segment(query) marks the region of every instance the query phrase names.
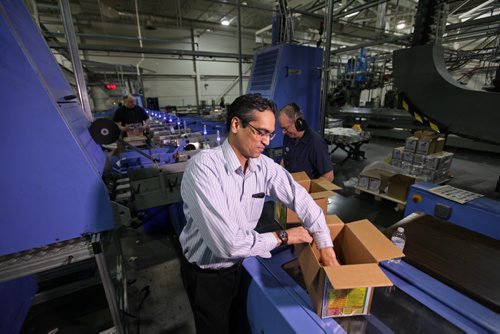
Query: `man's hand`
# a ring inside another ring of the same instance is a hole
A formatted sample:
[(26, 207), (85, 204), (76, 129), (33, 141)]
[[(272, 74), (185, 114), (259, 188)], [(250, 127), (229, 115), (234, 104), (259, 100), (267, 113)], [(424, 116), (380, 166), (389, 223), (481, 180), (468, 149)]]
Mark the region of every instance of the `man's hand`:
[[(288, 239), (287, 244), (311, 243), (313, 239), (312, 237), (306, 229), (302, 227), (294, 227), (296, 228), (291, 228), (286, 230), (286, 231), (288, 235)], [(279, 238), (277, 233), (275, 231), (275, 235), (277, 242), (278, 247), (281, 243), (281, 240)]]
[(124, 126), (120, 123), (122, 122), (116, 122), (116, 123), (118, 126), (121, 132), (122, 131), (126, 131), (128, 130), (127, 126)]
[(319, 249), (321, 258), (320, 261), (322, 262), (323, 266), (340, 266), (336, 258), (336, 255), (332, 247), (326, 247), (328, 248)]
[(305, 228), (301, 227), (294, 227), (296, 228), (291, 228), (286, 230), (288, 234), (288, 244), (310, 243), (314, 240), (310, 234)]

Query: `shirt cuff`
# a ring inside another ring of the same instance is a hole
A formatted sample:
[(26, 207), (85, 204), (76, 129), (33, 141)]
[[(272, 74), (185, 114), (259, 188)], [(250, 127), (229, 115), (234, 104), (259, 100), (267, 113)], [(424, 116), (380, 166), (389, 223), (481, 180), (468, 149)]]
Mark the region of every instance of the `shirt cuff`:
[(274, 232), (267, 232), (269, 233), (265, 233), (261, 234), (263, 240), (266, 246), (266, 250), (270, 251), (277, 247), (277, 242)]
[(333, 243), (331, 239), (330, 234), (326, 234), (322, 232), (314, 232), (316, 233), (312, 233), (312, 235), (316, 244), (318, 249), (328, 248), (329, 247), (333, 247)]

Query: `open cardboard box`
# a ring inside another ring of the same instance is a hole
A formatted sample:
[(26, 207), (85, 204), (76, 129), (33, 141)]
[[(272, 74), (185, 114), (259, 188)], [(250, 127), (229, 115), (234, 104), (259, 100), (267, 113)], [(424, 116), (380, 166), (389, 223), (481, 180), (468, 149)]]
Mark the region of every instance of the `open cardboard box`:
[[(319, 179), (311, 180), (304, 171), (291, 174), (295, 181), (304, 187), (315, 201), (322, 209), (325, 215), (327, 211), (328, 197), (335, 195), (334, 191), (340, 190), (340, 187), (324, 179)], [(283, 228), (288, 224), (300, 223), (302, 221), (294, 211), (285, 207), (281, 202), (275, 202), (275, 219)]]
[(345, 224), (335, 215), (326, 216), (336, 254), (342, 266), (321, 266), (319, 253), (315, 245), (303, 244), (296, 247), (299, 254), (298, 259), (303, 275), (307, 290), (312, 300), (315, 311), (321, 318), (351, 316), (369, 314), (374, 288), (394, 285), (378, 266), (380, 261), (403, 257), (403, 253), (373, 225), (367, 219)]

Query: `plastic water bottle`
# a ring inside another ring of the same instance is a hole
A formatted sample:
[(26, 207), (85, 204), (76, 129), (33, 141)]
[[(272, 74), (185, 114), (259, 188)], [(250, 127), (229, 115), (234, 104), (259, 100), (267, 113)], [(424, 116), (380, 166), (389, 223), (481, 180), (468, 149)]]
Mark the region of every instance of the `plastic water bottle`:
[[(404, 250), (405, 242), (406, 242), (406, 238), (403, 227), (398, 227), (396, 231), (394, 233), (391, 238), (391, 240), (397, 248), (398, 248), (402, 251)], [(401, 259), (400, 258), (397, 258), (390, 261), (394, 263), (399, 263)]]

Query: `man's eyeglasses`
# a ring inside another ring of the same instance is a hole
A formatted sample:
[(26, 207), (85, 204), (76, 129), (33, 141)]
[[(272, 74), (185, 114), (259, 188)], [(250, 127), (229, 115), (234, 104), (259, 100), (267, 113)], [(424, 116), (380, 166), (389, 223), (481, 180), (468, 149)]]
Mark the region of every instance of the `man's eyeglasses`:
[(269, 140), (271, 140), (276, 136), (275, 132), (270, 132), (272, 133), (266, 132), (264, 131), (256, 128), (249, 123), (246, 124), (249, 126), (255, 131), (254, 134), (258, 135), (262, 138), (261, 139), (269, 138)]
[(291, 132), (290, 131), (289, 129), (294, 125), (294, 123), (290, 123), (289, 125), (285, 127), (281, 127), (281, 130), (287, 133)]

